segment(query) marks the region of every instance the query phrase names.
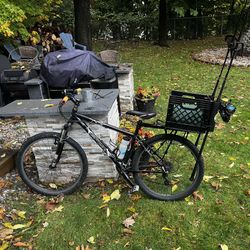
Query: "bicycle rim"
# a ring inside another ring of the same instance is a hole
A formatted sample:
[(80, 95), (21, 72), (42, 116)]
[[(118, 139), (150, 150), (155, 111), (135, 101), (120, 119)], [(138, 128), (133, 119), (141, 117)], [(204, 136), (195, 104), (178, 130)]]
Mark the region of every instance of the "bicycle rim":
[[(174, 135), (160, 135), (152, 138), (145, 142), (146, 146), (146, 150), (142, 147), (138, 149), (134, 158), (133, 166), (134, 170), (134, 178), (142, 190), (148, 195), (153, 198), (161, 200), (179, 200), (184, 198), (193, 193), (197, 188), (202, 180), (204, 171), (203, 161), (201, 157), (198, 160), (198, 149), (189, 141), (182, 137)], [(193, 170), (195, 174), (191, 180)]]
[(59, 161), (54, 168), (52, 165), (52, 161), (57, 158), (56, 152), (59, 139), (59, 134), (55, 133), (44, 133), (32, 137), (25, 143), (21, 149), (17, 159), (18, 163), (19, 173), (24, 182), (32, 189), (37, 192), (42, 194), (49, 195), (69, 194), (70, 193), (77, 189), (86, 177), (87, 173), (87, 160), (84, 152), (76, 142), (69, 138), (64, 141), (64, 146)]

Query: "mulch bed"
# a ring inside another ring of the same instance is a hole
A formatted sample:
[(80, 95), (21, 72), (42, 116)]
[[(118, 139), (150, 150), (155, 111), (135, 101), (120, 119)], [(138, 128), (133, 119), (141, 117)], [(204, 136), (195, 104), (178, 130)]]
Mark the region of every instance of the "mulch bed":
[[(217, 48), (215, 49), (207, 49), (202, 51), (202, 52), (195, 54), (192, 56), (194, 60), (195, 60), (207, 63), (223, 65), (227, 51), (227, 49), (225, 48)], [(233, 66), (242, 67), (249, 67), (250, 65), (250, 57), (242, 56), (236, 56), (236, 57), (233, 61)], [(230, 60), (230, 57), (227, 61), (228, 64)]]
[[(11, 149), (18, 150), (25, 139), (29, 136), (26, 124), (24, 119), (19, 117), (14, 117), (12, 118), (0, 119), (0, 149)], [(27, 193), (27, 189), (25, 185), (21, 180), (17, 173), (16, 169), (13, 169), (11, 172), (0, 178), (0, 204), (4, 204), (8, 201), (19, 200), (21, 196), (26, 195)]]

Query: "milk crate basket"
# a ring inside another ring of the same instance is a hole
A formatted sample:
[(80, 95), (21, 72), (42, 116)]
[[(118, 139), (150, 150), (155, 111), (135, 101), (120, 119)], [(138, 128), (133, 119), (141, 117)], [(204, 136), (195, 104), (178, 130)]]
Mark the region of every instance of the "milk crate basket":
[(214, 117), (218, 110), (219, 103), (212, 100), (210, 96), (198, 94), (181, 92), (177, 91), (172, 91), (169, 101), (168, 110), (166, 121), (166, 128), (171, 129), (184, 131), (191, 132), (200, 132), (213, 131), (215, 126)]

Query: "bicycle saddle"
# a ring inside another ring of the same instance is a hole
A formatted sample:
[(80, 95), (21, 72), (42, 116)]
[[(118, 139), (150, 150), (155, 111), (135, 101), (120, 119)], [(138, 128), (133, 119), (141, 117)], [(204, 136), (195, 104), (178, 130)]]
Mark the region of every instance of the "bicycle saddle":
[(126, 115), (130, 115), (137, 116), (143, 119), (149, 119), (156, 116), (156, 113), (155, 112), (151, 112), (147, 113), (149, 112), (144, 112), (140, 111), (130, 110), (131, 111), (127, 111), (126, 114)]

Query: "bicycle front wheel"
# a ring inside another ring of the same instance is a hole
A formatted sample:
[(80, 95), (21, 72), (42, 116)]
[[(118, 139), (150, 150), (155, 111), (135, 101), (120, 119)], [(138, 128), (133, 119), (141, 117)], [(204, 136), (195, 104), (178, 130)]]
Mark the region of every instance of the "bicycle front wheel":
[[(78, 143), (71, 138), (66, 138), (61, 149), (62, 150), (59, 159), (58, 156), (58, 145), (60, 137), (60, 133), (47, 132), (35, 135), (31, 137), (24, 142), (17, 156), (17, 164), (18, 172), (23, 181), (33, 190), (44, 195), (52, 195), (69, 194), (76, 190), (83, 182), (87, 175), (88, 167), (87, 158), (84, 151)], [(58, 164), (54, 164), (56, 159)]]
[(144, 193), (154, 199), (171, 201), (180, 200), (192, 194), (198, 187), (203, 179), (204, 171), (204, 165), (202, 156), (199, 157), (199, 152), (193, 143), (186, 139), (177, 135), (167, 134), (161, 134), (153, 137), (144, 142), (145, 147), (142, 146), (136, 150), (132, 163), (134, 179)]

